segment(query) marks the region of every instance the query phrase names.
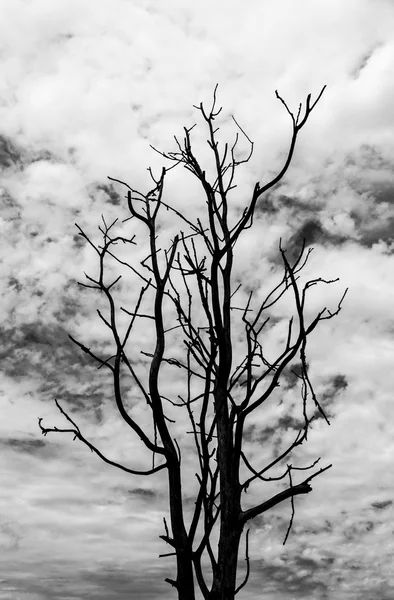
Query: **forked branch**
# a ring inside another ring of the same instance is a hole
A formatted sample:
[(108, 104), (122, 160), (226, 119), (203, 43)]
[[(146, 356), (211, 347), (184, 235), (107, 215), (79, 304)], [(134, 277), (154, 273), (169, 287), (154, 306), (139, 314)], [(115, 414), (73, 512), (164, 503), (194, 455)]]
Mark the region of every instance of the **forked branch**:
[(55, 399), (56, 406), (64, 417), (70, 422), (73, 427), (66, 429), (55, 427), (51, 428), (47, 428), (42, 425), (42, 418), (38, 418), (38, 423), (42, 433), (45, 437), (49, 433), (72, 433), (74, 436), (73, 440), (78, 439), (82, 442), (93, 452), (106, 463), (118, 468), (128, 473), (136, 475), (149, 475), (157, 472), (167, 467), (167, 463), (166, 462), (152, 469), (145, 471), (140, 471), (128, 468), (121, 464), (111, 460), (105, 456), (90, 442), (84, 437), (77, 425), (58, 403), (57, 399)]
[(308, 484), (311, 480), (325, 471), (332, 467), (332, 463), (307, 478), (302, 482), (294, 486), (292, 486), (275, 495), (268, 500), (261, 503), (243, 512), (241, 518), (241, 523), (245, 524), (249, 520), (267, 511), (285, 500), (294, 496), (311, 492), (313, 488)]

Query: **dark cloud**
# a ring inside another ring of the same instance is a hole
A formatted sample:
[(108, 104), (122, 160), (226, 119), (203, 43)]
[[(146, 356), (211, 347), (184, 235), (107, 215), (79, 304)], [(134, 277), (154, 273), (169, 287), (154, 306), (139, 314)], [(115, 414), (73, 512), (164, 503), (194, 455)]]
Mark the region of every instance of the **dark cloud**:
[(22, 453), (35, 454), (41, 454), (41, 450), (46, 447), (46, 443), (42, 440), (38, 439), (29, 439), (13, 438), (9, 437), (9, 438), (0, 439), (0, 445), (8, 446), (17, 451)]
[[(312, 218), (307, 218), (304, 222), (287, 241), (283, 240), (283, 247), (286, 251), (286, 256), (290, 263), (291, 264), (298, 258), (304, 245), (305, 249), (314, 244), (318, 244), (322, 246), (338, 245), (345, 242), (347, 238), (341, 235), (334, 235), (327, 231), (318, 219), (314, 217)], [(304, 257), (306, 257), (306, 253), (304, 250)]]
[(102, 184), (97, 186), (97, 189), (102, 191), (105, 193), (107, 201), (111, 204), (115, 206), (119, 206), (121, 202), (121, 196), (116, 192), (114, 187), (112, 183), (110, 184)]
[(53, 164), (59, 162), (63, 162), (61, 158), (56, 156), (46, 148), (36, 149), (38, 148), (32, 149), (26, 146), (21, 146), (9, 138), (0, 135), (0, 169), (5, 168), (6, 169), (15, 166), (21, 170), (31, 163), (40, 162), (45, 162)]
[[(361, 232), (360, 241), (361, 244), (369, 248), (380, 241), (390, 243), (394, 241), (394, 216), (389, 218), (383, 223), (378, 222), (374, 225), (365, 227), (363, 231)], [(394, 252), (394, 250), (387, 252), (390, 254)]]
[(25, 593), (35, 598), (36, 593), (40, 599), (47, 600), (81, 599), (92, 600), (156, 600), (161, 597), (165, 600), (173, 600), (173, 594), (169, 585), (163, 579), (172, 575), (172, 566), (164, 567), (160, 570), (145, 564), (143, 570), (139, 569), (132, 563), (128, 566), (123, 568), (111, 564), (107, 557), (101, 555), (99, 550), (96, 558), (102, 564), (97, 569), (86, 567), (75, 561), (65, 557), (57, 563), (49, 558), (44, 563), (32, 560), (26, 567), (26, 572), (23, 565), (9, 565), (6, 573), (1, 573), (2, 579), (1, 583), (15, 591), (15, 596)]
[[(302, 376), (303, 368), (302, 364), (300, 361), (298, 364), (298, 362), (291, 366), (290, 372), (293, 377), (294, 378), (295, 377), (298, 381), (301, 376)], [(306, 365), (307, 369), (309, 367), (308, 362)]]
[[(21, 217), (21, 206), (19, 202), (12, 196), (8, 189), (4, 187), (0, 190), (0, 203), (1, 215), (4, 220), (8, 222), (13, 222), (14, 226), (17, 227), (20, 221)], [(16, 240), (12, 239), (12, 244), (15, 244)]]
[(360, 77), (362, 71), (368, 64), (376, 49), (380, 47), (378, 45), (364, 53), (363, 55), (358, 62), (356, 66), (352, 71), (350, 74), (352, 78), (357, 79)]
[(281, 375), (280, 380), (280, 388), (285, 389), (295, 388), (299, 383), (302, 372), (302, 367), (301, 363), (297, 362), (293, 364), (284, 368)]
[[(361, 144), (356, 150), (346, 155), (343, 166), (349, 182), (353, 184), (358, 190), (369, 181), (366, 178), (366, 174), (370, 175), (374, 172), (377, 174), (382, 173), (388, 176), (393, 175), (393, 166), (389, 159), (386, 158), (377, 146), (369, 144)], [(356, 170), (351, 168), (356, 166)]]
[(248, 442), (252, 441), (254, 437), (254, 433), (256, 429), (256, 425), (253, 423), (249, 425), (246, 425), (243, 432), (243, 440), (247, 442)]
[(77, 249), (83, 248), (85, 246), (86, 242), (86, 241), (80, 233), (75, 233), (72, 238), (74, 247)]
[[(394, 174), (392, 163), (375, 144), (363, 144), (344, 157), (343, 164), (330, 174), (333, 181), (324, 183), (324, 175), (321, 179), (312, 177), (310, 181), (310, 191), (308, 195), (291, 195), (286, 191), (290, 186), (285, 182), (267, 197), (261, 210), (268, 215), (275, 214), (278, 219), (287, 219), (292, 232), (288, 239), (283, 239), (282, 244), (290, 261), (294, 261), (300, 253), (304, 239), (306, 248), (315, 245), (327, 247), (342, 245), (351, 239), (363, 246), (370, 247), (379, 241), (390, 242), (394, 240)], [(342, 198), (343, 205), (338, 216), (338, 209), (330, 210), (330, 201), (333, 196)], [(348, 195), (360, 199), (350, 203), (346, 200)], [(330, 224), (329, 230), (322, 224), (327, 217)], [(311, 201), (315, 202), (313, 212), (311, 208)], [(347, 223), (344, 231), (342, 223)]]
[[(56, 319), (67, 331), (70, 326), (70, 323), (75, 316), (83, 310), (80, 297), (77, 295), (78, 283), (76, 279), (70, 278), (62, 291), (60, 306), (53, 314)], [(77, 243), (75, 244), (78, 248), (84, 244)]]
[(294, 418), (290, 415), (284, 415), (279, 418), (278, 423), (278, 427), (281, 429), (285, 430), (292, 429), (296, 431), (299, 431), (303, 426), (303, 422), (299, 419)]
[(13, 587), (18, 593), (36, 594), (44, 600), (62, 600), (66, 597), (68, 598), (96, 600), (154, 600), (158, 597), (165, 598), (168, 586), (164, 581), (166, 574), (162, 575), (145, 568), (143, 574), (132, 569), (123, 570), (115, 567), (105, 566), (101, 567), (96, 571), (81, 568), (80, 564), (66, 559), (59, 563), (49, 560), (43, 565), (39, 563), (30, 565), (27, 573), (24, 573), (20, 565), (17, 573), (12, 569), (8, 572), (4, 581), (9, 587)]
[(19, 165), (21, 160), (21, 152), (14, 143), (10, 139), (0, 135), (0, 168), (8, 168), (15, 165)]
[(289, 557), (285, 551), (281, 558), (282, 565), (276, 565), (267, 563), (263, 560), (251, 560), (251, 570), (253, 574), (251, 585), (257, 592), (257, 583), (262, 581), (266, 582), (265, 593), (271, 592), (279, 598), (282, 593), (284, 598), (288, 597), (298, 600), (309, 598), (325, 597), (323, 594), (328, 592), (329, 588), (324, 580), (328, 579), (326, 570), (324, 579), (319, 575), (327, 569), (327, 565), (309, 558), (305, 558), (300, 556)]
[[(335, 407), (338, 407), (338, 398), (343, 391), (347, 389), (348, 383), (346, 376), (342, 374), (336, 374), (326, 381), (324, 391), (319, 395), (318, 400), (328, 419), (332, 419), (335, 414)], [(316, 409), (314, 414), (316, 420), (324, 417), (318, 409)]]
[[(57, 354), (64, 354), (65, 346), (70, 345), (71, 342), (67, 342), (66, 332), (61, 326), (57, 325), (48, 326), (41, 323), (26, 323), (2, 332), (2, 336), (6, 342), (0, 351), (0, 359), (2, 359), (2, 368), (5, 373), (11, 377), (20, 376), (26, 376), (33, 369), (37, 375), (41, 372), (45, 372), (48, 365), (53, 363), (54, 359)], [(36, 360), (37, 355), (40, 355), (40, 361)]]
[[(97, 369), (96, 363), (76, 346), (69, 338), (67, 332), (60, 323), (48, 325), (39, 322), (37, 323), (21, 324), (18, 328), (8, 329), (2, 336), (4, 341), (0, 351), (0, 358), (2, 362), (2, 371), (11, 378), (20, 380), (31, 377), (38, 383), (38, 388), (42, 397), (52, 401), (56, 397), (65, 411), (70, 413), (81, 412), (89, 412), (89, 418), (99, 425), (103, 419), (102, 405), (104, 398), (109, 396), (111, 388), (110, 374)], [(83, 393), (79, 390), (82, 380), (85, 382)]]
[(23, 286), (19, 279), (16, 277), (12, 276), (8, 278), (7, 288), (12, 288), (17, 292), (21, 292), (23, 288)]
[(157, 495), (153, 490), (151, 490), (143, 488), (136, 488), (134, 489), (129, 491), (129, 494), (139, 496), (145, 499), (155, 499)]
[(38, 162), (40, 161), (45, 162), (50, 162), (52, 163), (57, 162), (54, 156), (50, 151), (46, 149), (41, 149), (43, 150), (37, 150), (33, 153), (31, 155), (31, 162)]
[(357, 522), (344, 527), (342, 533), (346, 540), (356, 541), (357, 540), (359, 541), (363, 536), (373, 531), (375, 527), (375, 523), (373, 521), (360, 518)]
[(386, 184), (382, 183), (373, 191), (374, 198), (377, 203), (385, 203), (394, 204), (394, 185), (390, 184)]
[(393, 501), (391, 500), (386, 500), (384, 501), (377, 501), (372, 503), (371, 505), (372, 507), (377, 509), (380, 510), (384, 509), (393, 504)]
[[(165, 598), (171, 595), (168, 584), (163, 580), (170, 575), (163, 570), (162, 573), (145, 568), (143, 574), (135, 572), (129, 572), (113, 567), (105, 567), (95, 572), (86, 573), (82, 574), (82, 580), (94, 584), (97, 590), (97, 600), (107, 600), (109, 597), (112, 600), (156, 600), (156, 598)], [(171, 566), (168, 571), (171, 572)]]

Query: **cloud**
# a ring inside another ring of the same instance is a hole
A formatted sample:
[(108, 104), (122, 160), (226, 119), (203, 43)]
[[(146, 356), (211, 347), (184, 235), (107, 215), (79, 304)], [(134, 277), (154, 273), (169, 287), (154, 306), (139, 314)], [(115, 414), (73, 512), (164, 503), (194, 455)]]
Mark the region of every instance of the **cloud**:
[[(110, 333), (96, 313), (108, 314), (105, 297), (76, 283), (98, 275), (97, 252), (77, 233), (76, 222), (96, 245), (102, 242), (97, 227), (119, 218), (114, 230), (135, 239), (136, 245), (118, 245), (119, 256), (138, 265), (148, 253), (145, 228), (128, 221), (124, 187), (107, 179), (108, 174), (144, 191), (153, 186), (147, 167), (157, 175), (165, 160), (149, 146), (173, 152), (185, 126), (199, 125), (192, 131), (195, 152), (212, 177), (211, 157), (204, 124), (192, 104), (211, 103), (214, 86), (218, 83), (220, 143), (233, 143), (237, 130), (232, 115), (255, 144), (252, 160), (238, 170), (238, 187), (231, 192), (230, 217), (234, 222), (248, 202), (256, 181), (265, 182), (283, 166), (291, 137), (291, 119), (273, 93), (277, 89), (294, 112), (310, 92), (315, 99), (325, 83), (327, 88), (298, 139), (292, 165), (283, 181), (260, 201), (253, 224), (236, 246), (234, 281), (246, 284), (233, 299), (243, 307), (252, 288), (256, 306), (282, 277), (279, 238), (292, 259), (304, 244), (312, 251), (299, 284), (316, 277), (341, 281), (312, 287), (306, 303), (306, 317), (310, 322), (323, 307), (335, 310), (346, 286), (350, 289), (337, 319), (324, 321), (309, 341), (309, 365), (319, 400), (329, 416), (331, 426), (316, 418), (307, 442), (294, 457), (294, 465), (310, 464), (320, 455), (322, 464), (334, 464), (313, 486), (313, 494), (297, 499), (294, 533), (282, 547), (291, 507), (281, 506), (252, 524), (253, 575), (243, 597), (344, 599), (392, 598), (392, 485), (386, 477), (392, 462), (393, 316), (393, 78), (392, 74), (394, 11), (389, 0), (306, 1), (296, 6), (291, 0), (209, 2), (98, 0), (94, 3), (6, 0), (0, 25), (2, 73), (0, 84), (1, 252), (1, 350), (0, 427), (2, 486), (0, 497), (0, 542), (5, 556), (0, 574), (0, 597), (41, 598), (161, 598), (172, 593), (164, 580), (176, 569), (171, 558), (157, 558), (164, 550), (162, 517), (168, 514), (167, 483), (163, 471), (147, 479), (130, 476), (103, 463), (70, 434), (41, 436), (37, 421), (66, 428), (68, 423), (53, 404), (56, 397), (88, 438), (109, 457), (133, 468), (150, 468), (151, 456), (117, 415), (110, 376), (69, 339), (68, 333), (105, 360), (115, 352)], [(268, 404), (247, 423), (245, 447), (253, 465), (259, 466), (296, 434), (301, 412), (299, 388), (290, 370)], [(178, 167), (167, 174), (165, 199), (192, 218), (203, 217), (204, 194), (190, 174)], [(181, 435), (188, 428), (187, 417), (168, 403), (168, 415), (179, 420), (171, 426), (184, 451), (184, 486), (188, 516), (197, 486), (191, 436)], [(264, 353), (274, 359), (287, 335), (287, 317), (294, 311), (294, 299), (288, 294), (272, 310), (264, 334)], [(117, 307), (133, 311), (141, 288), (128, 269), (108, 261), (108, 279), (123, 274), (115, 292)], [(137, 324), (128, 348), (139, 377), (146, 384), (147, 357), (139, 351), (153, 352), (151, 322)], [(124, 371), (122, 378), (127, 407), (154, 438), (146, 400)], [(163, 368), (162, 392), (169, 397), (184, 393), (184, 382), (176, 365)], [(163, 249), (179, 226), (172, 213), (163, 212), (159, 235)], [(251, 484), (245, 501), (251, 503), (282, 488)], [(167, 346), (168, 357), (181, 359), (185, 350), (176, 331)], [(238, 149), (242, 157), (250, 150), (247, 139), (241, 136)], [(119, 328), (127, 327), (128, 315), (119, 311)], [(238, 346), (233, 359), (238, 360), (244, 351)]]

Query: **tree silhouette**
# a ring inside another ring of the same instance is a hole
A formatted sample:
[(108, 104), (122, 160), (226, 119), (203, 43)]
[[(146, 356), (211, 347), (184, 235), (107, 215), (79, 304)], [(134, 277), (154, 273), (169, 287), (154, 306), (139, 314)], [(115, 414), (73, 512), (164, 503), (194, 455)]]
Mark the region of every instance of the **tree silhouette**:
[[(306, 354), (307, 339), (321, 320), (333, 318), (340, 310), (346, 291), (334, 311), (323, 308), (308, 322), (304, 314), (308, 289), (320, 283), (329, 284), (336, 280), (312, 279), (300, 287), (298, 279), (312, 249), (305, 251), (305, 242), (295, 259), (288, 259), (281, 241), (278, 248), (284, 266), (282, 279), (263, 301), (256, 305), (252, 289), (247, 295), (243, 306), (237, 307), (234, 299), (242, 284), (235, 289), (232, 273), (235, 247), (242, 234), (253, 225), (253, 218), (259, 199), (283, 178), (291, 162), (298, 134), (322, 95), (325, 86), (312, 104), (309, 94), (304, 109), (300, 103), (296, 117), (281, 96), (275, 92), (291, 118), (292, 136), (286, 159), (279, 173), (265, 185), (256, 182), (248, 206), (235, 218), (229, 200), (237, 167), (249, 161), (255, 145), (233, 117), (238, 132), (231, 148), (227, 143), (220, 151), (215, 122), (221, 110), (216, 108), (216, 85), (211, 110), (207, 112), (202, 102), (197, 108), (207, 126), (214, 176), (209, 178), (192, 149), (191, 128), (185, 128), (182, 143), (175, 137), (177, 149), (171, 153), (155, 150), (172, 165), (163, 168), (158, 178), (149, 170), (154, 186), (147, 194), (137, 191), (122, 181), (109, 177), (127, 188), (128, 218), (145, 227), (150, 252), (140, 263), (141, 269), (116, 255), (114, 247), (120, 243), (134, 245), (136, 239), (112, 234), (116, 221), (99, 227), (103, 238), (102, 245), (96, 245), (78, 225), (79, 234), (92, 246), (99, 259), (99, 274), (96, 279), (85, 274), (88, 282), (79, 285), (101, 291), (108, 303), (108, 315), (97, 313), (112, 334), (116, 352), (110, 358), (102, 358), (70, 336), (79, 348), (112, 373), (114, 397), (120, 415), (153, 454), (152, 469), (139, 471), (110, 460), (85, 438), (78, 426), (56, 400), (56, 405), (70, 425), (65, 429), (44, 427), (39, 419), (42, 434), (68, 432), (85, 444), (104, 461), (133, 475), (151, 475), (165, 469), (168, 475), (171, 535), (164, 517), (165, 534), (160, 536), (173, 550), (167, 556), (176, 556), (176, 578), (165, 580), (176, 588), (179, 600), (194, 600), (196, 580), (205, 600), (233, 600), (249, 579), (249, 529), (246, 530), (246, 575), (241, 583), (236, 583), (240, 538), (249, 521), (285, 500), (291, 500), (291, 516), (284, 543), (288, 537), (295, 514), (295, 496), (310, 493), (312, 480), (332, 465), (316, 469), (298, 483), (293, 482), (294, 471), (312, 470), (320, 459), (305, 467), (283, 466), (295, 448), (306, 441), (311, 422), (318, 417), (328, 420), (316, 396), (310, 379)], [(251, 425), (253, 413), (268, 401), (280, 384), (280, 377), (290, 375), (292, 361), (298, 362), (293, 371), (300, 384), (300, 417), (297, 435), (267, 464), (253, 466), (244, 446), (246, 428)], [(166, 173), (181, 164), (197, 178), (205, 195), (205, 210), (194, 222), (186, 210), (182, 212), (163, 200)], [(128, 269), (142, 284), (134, 310), (119, 309), (130, 317), (124, 332), (120, 332), (113, 289), (120, 279), (120, 275), (110, 283), (105, 282), (105, 261), (110, 257)], [(262, 332), (268, 326), (270, 309), (287, 293), (293, 294), (295, 310), (287, 325), (287, 333), (281, 352), (272, 359), (263, 349)], [(190, 522), (186, 524), (182, 483), (182, 446), (192, 433), (198, 471), (196, 475), (198, 486)], [(153, 323), (153, 352), (143, 352), (147, 365), (145, 381), (138, 374), (128, 349), (133, 327), (142, 321)], [(146, 402), (152, 421), (153, 438), (129, 415), (120, 378), (126, 371), (131, 377), (140, 395)], [(282, 491), (250, 508), (242, 509), (242, 497), (254, 481), (277, 481), (286, 478), (289, 482)], [(169, 366), (184, 374), (185, 391), (175, 399), (163, 395), (160, 373)], [(179, 229), (166, 250), (159, 248), (159, 218), (165, 208), (188, 232)], [(172, 428), (176, 411), (186, 411), (191, 428), (178, 442)], [(251, 148), (245, 159), (237, 158), (239, 133), (246, 139)], [(180, 335), (183, 351), (175, 357), (166, 355), (166, 348), (176, 348), (173, 336)], [(270, 469), (282, 465), (280, 475), (268, 476)], [(217, 548), (212, 543), (213, 532), (218, 530)], [(150, 303), (146, 312), (141, 308), (149, 297)], [(204, 568), (203, 557), (210, 566), (210, 573)], [(160, 458), (155, 467), (155, 455)]]

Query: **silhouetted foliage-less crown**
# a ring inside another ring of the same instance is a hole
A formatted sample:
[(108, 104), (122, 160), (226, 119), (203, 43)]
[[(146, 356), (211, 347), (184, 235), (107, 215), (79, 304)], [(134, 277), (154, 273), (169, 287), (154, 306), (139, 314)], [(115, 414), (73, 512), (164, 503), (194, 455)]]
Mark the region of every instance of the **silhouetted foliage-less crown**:
[[(234, 118), (238, 131), (232, 146), (219, 147), (215, 122), (222, 108), (216, 109), (216, 86), (211, 108), (208, 112), (202, 103), (197, 107), (207, 127), (214, 177), (209, 178), (194, 152), (191, 137), (192, 128), (185, 128), (182, 142), (175, 138), (177, 150), (170, 152), (157, 151), (169, 164), (157, 178), (149, 168), (154, 187), (146, 193), (137, 191), (124, 182), (110, 177), (111, 181), (121, 183), (127, 190), (128, 220), (139, 222), (146, 230), (148, 254), (137, 266), (115, 254), (117, 244), (136, 245), (135, 236), (113, 235), (116, 220), (108, 226), (102, 216), (102, 244), (97, 246), (77, 224), (79, 235), (92, 247), (98, 258), (99, 273), (96, 278), (86, 275), (87, 282), (80, 285), (100, 292), (108, 301), (108, 314), (97, 313), (113, 337), (114, 353), (109, 357), (101, 356), (70, 336), (77, 347), (112, 374), (114, 400), (122, 418), (152, 453), (152, 468), (143, 470), (127, 467), (106, 457), (84, 435), (76, 423), (55, 399), (56, 405), (69, 424), (65, 429), (44, 427), (40, 418), (39, 425), (44, 436), (51, 432), (70, 432), (105, 462), (133, 475), (152, 475), (162, 470), (168, 474), (170, 530), (164, 517), (165, 535), (160, 536), (171, 548), (171, 552), (160, 556), (176, 556), (176, 578), (165, 580), (176, 588), (179, 600), (195, 600), (195, 577), (205, 600), (233, 600), (249, 579), (249, 527), (246, 531), (246, 570), (242, 583), (236, 583), (240, 539), (247, 523), (285, 500), (291, 500), (291, 515), (284, 541), (288, 538), (295, 514), (295, 496), (311, 492), (311, 481), (332, 465), (315, 470), (296, 483), (294, 475), (314, 468), (320, 459), (302, 468), (289, 464), (278, 474), (272, 476), (272, 468), (281, 466), (297, 446), (306, 441), (311, 422), (319, 416), (329, 422), (313, 388), (306, 357), (307, 339), (321, 321), (333, 318), (340, 310), (346, 291), (334, 311), (323, 308), (309, 321), (305, 316), (307, 293), (312, 286), (334, 282), (318, 278), (299, 285), (299, 276), (312, 250), (305, 251), (305, 239), (291, 260), (280, 241), (279, 250), (283, 265), (283, 277), (263, 300), (256, 304), (253, 290), (243, 296), (242, 307), (235, 304), (236, 293), (242, 294), (242, 281), (234, 290), (233, 261), (238, 240), (253, 224), (254, 213), (259, 199), (283, 178), (291, 162), (298, 134), (322, 95), (324, 87), (313, 104), (309, 94), (304, 109), (301, 103), (295, 116), (281, 96), (275, 93), (292, 120), (292, 136), (284, 165), (272, 180), (264, 184), (256, 183), (248, 203), (237, 218), (229, 202), (229, 193), (234, 187), (236, 169), (252, 157), (254, 144)], [(252, 465), (248, 450), (254, 427), (253, 414), (267, 402), (280, 384), (280, 378), (290, 376), (292, 360), (294, 364), (293, 376), (301, 383), (300, 419), (288, 418), (287, 425), (298, 430), (291, 442), (284, 444), (265, 465)], [(199, 182), (205, 197), (205, 210), (195, 221), (188, 211), (182, 212), (164, 200), (164, 185), (168, 171), (182, 164)], [(270, 309), (288, 292), (294, 298), (294, 314), (287, 322), (287, 334), (280, 352), (275, 357), (268, 357), (262, 342), (263, 334), (269, 331)], [(133, 311), (117, 306), (114, 294), (120, 275), (109, 283), (105, 276), (107, 262), (111, 258), (142, 283)], [(182, 452), (190, 448), (190, 437), (194, 444), (198, 487), (187, 524), (182, 485)], [(129, 374), (151, 417), (152, 432), (144, 430), (126, 408), (121, 376)], [(152, 347), (150, 352), (143, 351), (147, 371), (142, 376), (132, 355), (133, 347), (129, 341), (138, 322), (152, 324)], [(272, 482), (286, 479), (288, 483), (282, 491), (248, 508), (243, 507), (243, 496), (255, 481)], [(159, 219), (163, 208), (179, 220), (180, 228), (166, 250), (160, 250)], [(165, 380), (160, 374), (171, 368), (175, 369), (177, 384), (184, 377), (184, 393), (174, 398), (164, 394)], [(178, 440), (174, 435), (175, 416), (184, 412), (192, 429)], [(246, 159), (236, 158), (240, 133), (247, 141), (251, 148)], [(119, 311), (130, 318), (124, 330), (119, 326)], [(183, 344), (183, 350), (172, 356), (165, 351), (176, 347)], [(218, 534), (217, 548), (212, 542), (215, 530)], [(309, 402), (315, 414), (310, 415)]]

